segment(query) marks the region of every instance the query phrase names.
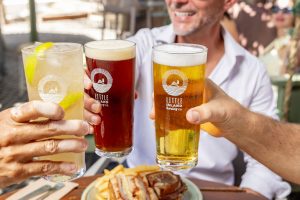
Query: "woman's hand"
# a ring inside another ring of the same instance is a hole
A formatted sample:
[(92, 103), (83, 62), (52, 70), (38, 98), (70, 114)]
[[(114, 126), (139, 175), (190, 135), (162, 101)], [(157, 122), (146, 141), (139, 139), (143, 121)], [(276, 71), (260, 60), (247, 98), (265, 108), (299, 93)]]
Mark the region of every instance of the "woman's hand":
[[(64, 112), (62, 108), (53, 103), (38, 101), (32, 101), (17, 107), (0, 112), (0, 188), (23, 180), (32, 176), (58, 174), (71, 174), (77, 171), (75, 164), (71, 163), (36, 160), (34, 158), (36, 157), (68, 152), (84, 152), (87, 148), (88, 144), (85, 140), (80, 138), (64, 139), (48, 139), (48, 138), (62, 135), (83, 136), (94, 131), (93, 129), (88, 123), (81, 120), (62, 120), (64, 116)], [(43, 118), (46, 120), (32, 122), (32, 121), (38, 118)]]

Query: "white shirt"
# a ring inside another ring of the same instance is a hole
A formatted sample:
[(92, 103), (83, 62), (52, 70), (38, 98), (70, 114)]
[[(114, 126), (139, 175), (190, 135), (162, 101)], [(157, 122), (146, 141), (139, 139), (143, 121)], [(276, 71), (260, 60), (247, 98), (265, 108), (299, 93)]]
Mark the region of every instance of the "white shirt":
[[(246, 107), (254, 111), (262, 113), (276, 118), (274, 101), (270, 81), (265, 69), (259, 61), (234, 41), (228, 32), (223, 31), (223, 35), (225, 46), (225, 53), (220, 61), (209, 77), (225, 91), (229, 95)], [(155, 160), (156, 156), (155, 131), (154, 122), (148, 118), (152, 105), (153, 82), (152, 73), (152, 47), (157, 44), (175, 42), (175, 35), (172, 25), (162, 27), (151, 29), (142, 29), (133, 37), (128, 39), (137, 43), (136, 66), (136, 87), (139, 96), (135, 103), (134, 120), (134, 149), (127, 159), (128, 165), (131, 167), (138, 165), (148, 164), (151, 165), (156, 164)], [(238, 148), (232, 143), (224, 138), (215, 138), (201, 130), (198, 158), (198, 165), (188, 172), (188, 176), (232, 185), (234, 182), (234, 171), (232, 163), (238, 152)], [(247, 163), (247, 168), (245, 173), (242, 178), (241, 187), (248, 187), (262, 194), (268, 198), (276, 197), (281, 198), (287, 196), (290, 192), (290, 186), (278, 176), (249, 156), (245, 154), (245, 160)], [(249, 128), (246, 123), (244, 128)]]

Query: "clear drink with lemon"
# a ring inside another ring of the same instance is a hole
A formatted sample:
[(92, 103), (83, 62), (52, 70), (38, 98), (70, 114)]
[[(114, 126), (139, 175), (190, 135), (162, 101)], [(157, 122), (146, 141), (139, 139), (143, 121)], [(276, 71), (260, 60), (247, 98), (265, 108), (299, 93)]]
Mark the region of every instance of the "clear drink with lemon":
[[(83, 93), (84, 89), (83, 82), (83, 53), (81, 44), (69, 43), (49, 43), (36, 44), (22, 49), (23, 60), (29, 100), (40, 100), (57, 103), (64, 109), (65, 113), (64, 120), (76, 119), (83, 119)], [(71, 180), (79, 177), (83, 175), (85, 171), (85, 153), (61, 153), (55, 155), (39, 157), (38, 159), (45, 160), (71, 162), (76, 163), (78, 171), (75, 174), (68, 176), (58, 174), (44, 177), (47, 179), (58, 182)], [(53, 139), (65, 139), (73, 137), (71, 136), (62, 136), (56, 137)]]

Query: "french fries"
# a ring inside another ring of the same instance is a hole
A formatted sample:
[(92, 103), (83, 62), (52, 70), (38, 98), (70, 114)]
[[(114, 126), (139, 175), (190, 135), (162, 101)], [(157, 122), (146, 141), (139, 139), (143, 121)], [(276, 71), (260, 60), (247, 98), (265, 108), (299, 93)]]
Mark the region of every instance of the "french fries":
[(140, 174), (140, 173), (153, 172), (158, 171), (160, 170), (158, 166), (138, 166), (134, 168), (125, 168), (123, 165), (119, 165), (110, 171), (106, 169), (104, 171), (104, 175), (96, 180), (95, 187), (96, 191), (96, 199), (99, 200), (108, 200), (109, 198), (109, 194), (108, 187), (109, 179), (113, 177), (114, 175), (118, 174), (131, 175), (136, 176)]

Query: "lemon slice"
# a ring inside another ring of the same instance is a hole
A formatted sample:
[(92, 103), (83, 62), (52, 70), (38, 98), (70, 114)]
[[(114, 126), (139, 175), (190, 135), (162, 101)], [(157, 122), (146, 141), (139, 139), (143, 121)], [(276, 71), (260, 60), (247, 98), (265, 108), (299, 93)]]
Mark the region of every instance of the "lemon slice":
[(215, 126), (212, 123), (208, 122), (207, 123), (201, 124), (201, 129), (202, 129), (211, 135), (215, 137), (220, 137), (222, 136), (222, 132)]
[(25, 74), (29, 83), (32, 84), (35, 75), (37, 63), (37, 57), (40, 56), (44, 55), (45, 51), (54, 46), (52, 42), (47, 42), (42, 44), (41, 44), (36, 47), (32, 55), (29, 55), (25, 60)]
[(53, 47), (54, 43), (53, 45), (53, 42), (45, 42), (47, 43), (43, 43), (37, 46), (34, 51), (35, 53), (35, 54), (39, 55), (43, 55), (45, 51), (52, 47)]
[(58, 104), (65, 110), (66, 110), (72, 106), (79, 100), (83, 98), (83, 92), (72, 92), (74, 93), (70, 93), (64, 97), (64, 99)]

